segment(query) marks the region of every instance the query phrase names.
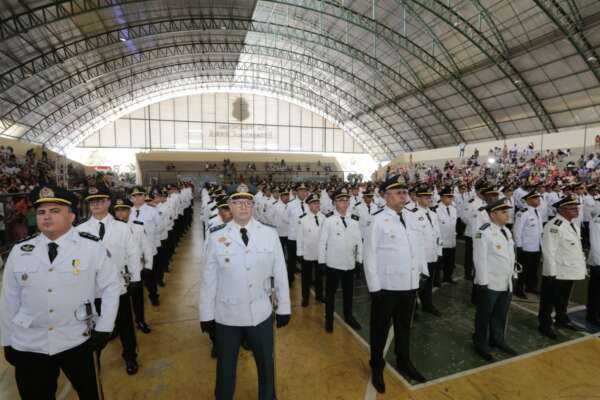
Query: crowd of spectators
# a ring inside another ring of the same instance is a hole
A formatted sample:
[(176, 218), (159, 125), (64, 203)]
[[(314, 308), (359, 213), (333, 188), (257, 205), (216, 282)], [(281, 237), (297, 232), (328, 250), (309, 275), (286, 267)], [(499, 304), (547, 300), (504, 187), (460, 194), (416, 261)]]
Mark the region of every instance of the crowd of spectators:
[(461, 157), (465, 150), (459, 145), (459, 157), (455, 160), (448, 160), (437, 164), (433, 162), (425, 163), (410, 163), (406, 165), (387, 168), (385, 176), (389, 176), (397, 173), (405, 175), (408, 180), (426, 182), (432, 185), (439, 185), (453, 183), (459, 181), (470, 182), (484, 176), (496, 182), (510, 182), (526, 180), (530, 183), (548, 183), (559, 179), (564, 181), (579, 180), (586, 182), (597, 181), (600, 176), (600, 152), (595, 152), (572, 159), (570, 149), (546, 150), (542, 152), (536, 151), (533, 142), (521, 149), (515, 144), (509, 148), (506, 144), (503, 148), (496, 147), (489, 150), (486, 157), (482, 158), (476, 148), (469, 157)]

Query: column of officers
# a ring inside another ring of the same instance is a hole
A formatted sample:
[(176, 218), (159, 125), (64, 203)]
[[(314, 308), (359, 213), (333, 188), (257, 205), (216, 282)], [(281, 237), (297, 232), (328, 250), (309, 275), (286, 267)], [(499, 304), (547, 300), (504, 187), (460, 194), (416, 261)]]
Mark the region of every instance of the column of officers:
[[(17, 242), (10, 251), (4, 271), (0, 296), (0, 339), (7, 362), (13, 366), (20, 397), (24, 399), (55, 398), (59, 371), (63, 372), (81, 399), (102, 399), (99, 371), (101, 351), (111, 339), (119, 336), (127, 375), (132, 375), (138, 372), (136, 329), (144, 333), (151, 331), (145, 319), (143, 285), (147, 288), (152, 305), (159, 306), (157, 284), (161, 282), (162, 272), (168, 271), (168, 264), (181, 236), (191, 224), (193, 185), (179, 184), (148, 192), (138, 186), (126, 195), (114, 195), (105, 186), (90, 187), (80, 196), (62, 188), (50, 185), (35, 188), (30, 195), (36, 214), (38, 233)], [(87, 203), (90, 218), (77, 222), (79, 200)]]
[[(311, 288), (317, 302), (325, 303), (324, 327), (326, 332), (334, 332), (334, 295), (341, 282), (343, 298), (342, 315), (346, 323), (355, 330), (363, 328), (353, 315), (353, 283), (363, 270), (371, 297), (370, 327), (372, 383), (379, 392), (385, 392), (383, 352), (390, 324), (394, 324), (397, 370), (412, 379), (423, 383), (426, 379), (413, 364), (410, 357), (410, 330), (418, 308), (439, 317), (441, 313), (433, 302), (432, 290), (443, 283), (456, 284), (454, 276), (457, 236), (464, 234), (468, 239), (465, 258), (465, 278), (473, 282), (472, 299), (475, 306), (474, 350), (487, 361), (494, 361), (493, 349), (512, 355), (517, 353), (506, 341), (504, 334), (513, 290), (518, 297), (527, 298), (526, 292), (540, 294), (539, 331), (552, 339), (557, 337), (553, 327), (581, 330), (567, 315), (566, 308), (574, 280), (584, 279), (586, 263), (582, 243), (589, 243), (591, 247), (587, 262), (592, 266), (587, 321), (598, 322), (600, 274), (598, 243), (600, 220), (596, 211), (598, 197), (595, 185), (584, 186), (580, 183), (561, 185), (554, 183), (545, 186), (517, 183), (515, 190), (509, 182), (499, 182), (499, 187), (480, 179), (472, 187), (467, 183), (444, 187), (439, 190), (423, 185), (409, 185), (400, 175), (390, 178), (376, 188), (369, 186), (361, 193), (353, 186), (300, 185), (273, 187), (262, 183), (253, 197), (253, 218), (274, 228), (286, 258), (287, 283), (290, 287), (300, 264), (303, 308), (310, 304)], [(229, 201), (218, 187), (206, 200), (214, 202), (215, 211)], [(588, 239), (582, 234), (586, 203), (591, 209), (587, 222)], [(208, 217), (224, 223), (216, 214)]]

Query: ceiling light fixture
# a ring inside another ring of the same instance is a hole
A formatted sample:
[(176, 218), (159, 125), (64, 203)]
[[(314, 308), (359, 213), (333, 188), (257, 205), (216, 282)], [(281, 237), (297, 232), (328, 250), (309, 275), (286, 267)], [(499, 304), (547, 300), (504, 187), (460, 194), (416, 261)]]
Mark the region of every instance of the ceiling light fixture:
[(128, 40), (126, 38), (122, 37), (120, 37), (120, 41), (122, 42), (126, 42)]
[(592, 55), (588, 57), (587, 60), (589, 62), (596, 62), (597, 60), (598, 59), (594, 56)]

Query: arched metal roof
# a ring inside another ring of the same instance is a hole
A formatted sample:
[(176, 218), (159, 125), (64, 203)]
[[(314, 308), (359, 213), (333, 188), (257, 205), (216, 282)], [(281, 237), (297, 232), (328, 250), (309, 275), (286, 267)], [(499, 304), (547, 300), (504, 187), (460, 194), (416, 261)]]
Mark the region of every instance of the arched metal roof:
[(406, 151), (452, 145), (456, 143), (553, 131), (600, 120), (600, 2), (596, 0), (327, 0), (248, 0), (208, 1), (64, 0), (42, 1), (5, 0), (0, 15), (0, 134), (42, 144), (58, 150), (81, 140), (88, 131), (127, 109), (168, 95), (212, 88), (267, 92), (319, 110), (359, 140), (376, 160), (388, 160)]

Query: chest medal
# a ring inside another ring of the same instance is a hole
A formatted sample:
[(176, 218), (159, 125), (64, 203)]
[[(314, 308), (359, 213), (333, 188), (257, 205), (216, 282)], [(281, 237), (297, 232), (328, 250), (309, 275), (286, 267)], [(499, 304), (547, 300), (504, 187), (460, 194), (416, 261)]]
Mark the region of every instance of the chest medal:
[(21, 276), (22, 281), (26, 281), (28, 279), (28, 275), (27, 273), (23, 273)]

